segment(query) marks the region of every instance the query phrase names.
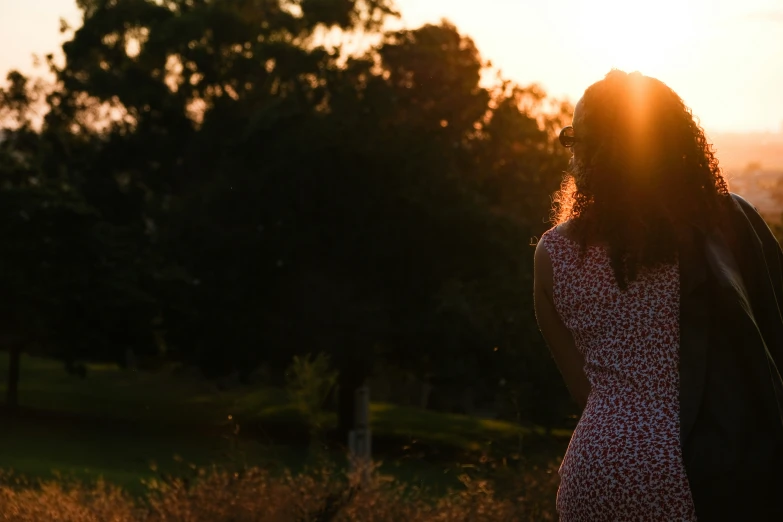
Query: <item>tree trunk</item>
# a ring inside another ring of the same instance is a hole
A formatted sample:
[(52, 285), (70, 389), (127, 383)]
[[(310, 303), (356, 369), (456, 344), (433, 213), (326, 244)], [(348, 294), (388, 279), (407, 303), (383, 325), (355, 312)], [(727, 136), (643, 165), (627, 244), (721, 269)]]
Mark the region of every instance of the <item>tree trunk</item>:
[(420, 389), (419, 406), (422, 409), (427, 409), (429, 405), (429, 400), (433, 389), (433, 385), (427, 380), (423, 380), (420, 385)]
[(17, 345), (12, 345), (9, 350), (9, 361), (6, 398), (6, 406), (12, 411), (18, 410), (18, 388), (20, 373), (20, 369), (21, 347)]
[(338, 378), (338, 399), (337, 410), (338, 420), (337, 435), (342, 443), (347, 444), (349, 432), (354, 429), (356, 420), (355, 415), (355, 391), (364, 384), (365, 378), (364, 372), (360, 371), (356, 366), (340, 368)]
[(475, 399), (475, 391), (473, 387), (469, 386), (463, 390), (461, 399), (462, 413), (466, 414), (471, 416), (476, 414)]

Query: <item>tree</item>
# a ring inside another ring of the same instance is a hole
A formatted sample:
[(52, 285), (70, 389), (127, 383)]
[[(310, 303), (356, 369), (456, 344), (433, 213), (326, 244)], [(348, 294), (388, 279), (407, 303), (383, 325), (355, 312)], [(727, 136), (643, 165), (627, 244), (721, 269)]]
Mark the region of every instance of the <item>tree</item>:
[[(56, 236), (80, 247), (62, 255), (61, 267), (80, 275), (67, 288), (59, 275), (41, 288), (41, 295), (82, 296), (65, 317), (41, 316), (56, 340), (73, 339), (60, 356), (99, 357), (128, 346), (152, 351), (154, 330), (164, 330), (168, 356), (200, 366), (211, 378), (237, 370), (244, 379), (262, 362), (282, 372), (296, 354), (328, 353), (339, 373), (339, 424), (343, 434), (352, 427), (353, 392), (382, 360), (396, 364), (449, 391), (474, 386), (488, 395), (498, 392), (501, 381), (526, 396), (525, 414), (544, 416), (561, 399), (542, 395), (537, 410), (529, 396), (553, 369), (532, 317), (532, 237), (542, 233), (550, 199), (568, 159), (555, 134), (572, 110), (535, 86), (521, 87), (502, 79), (488, 86), (479, 82), (486, 66), (473, 42), (447, 22), (383, 34), (382, 23), (394, 10), (383, 0), (271, 2), (186, 0), (82, 1), (84, 23), (64, 45), (66, 65), (54, 68), (59, 82), (49, 96), (42, 131), (27, 133), (40, 176), (66, 187), (81, 209)], [(341, 47), (325, 48), (317, 36), (327, 29), (375, 36), (374, 44), (351, 54)], [(85, 344), (81, 332), (87, 315), (100, 317), (100, 338)], [(2, 160), (14, 173), (30, 161)], [(109, 338), (114, 349), (101, 351), (97, 346)]]
[(157, 305), (143, 281), (151, 274), (152, 264), (145, 256), (143, 243), (127, 227), (111, 223), (84, 197), (75, 172), (67, 167), (67, 158), (60, 155), (62, 151), (79, 145), (45, 125), (38, 131), (33, 125), (33, 107), (46, 96), (43, 86), (32, 84), (21, 74), (13, 72), (8, 75), (9, 86), (0, 92), (0, 116), (5, 125), (3, 129), (4, 140), (0, 144), (0, 199), (3, 216), (0, 229), (1, 284), (5, 296), (3, 309), (5, 342), (10, 358), (6, 403), (12, 408), (18, 407), (19, 362), (22, 351), (57, 356), (71, 368), (74, 361), (81, 359), (120, 361), (126, 347), (149, 351), (153, 345), (151, 337)]

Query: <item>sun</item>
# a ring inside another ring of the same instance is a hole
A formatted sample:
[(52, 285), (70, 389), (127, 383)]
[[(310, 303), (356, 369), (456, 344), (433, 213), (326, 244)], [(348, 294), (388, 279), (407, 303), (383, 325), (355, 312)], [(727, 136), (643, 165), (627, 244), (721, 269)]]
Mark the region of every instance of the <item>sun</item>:
[(693, 3), (686, 0), (658, 0), (654, 2), (639, 2), (627, 0), (594, 0), (579, 2), (576, 24), (580, 57), (602, 67), (616, 67), (627, 71), (638, 70), (646, 74), (653, 73), (677, 58), (691, 46), (697, 44), (703, 31), (699, 23), (701, 17), (695, 11)]

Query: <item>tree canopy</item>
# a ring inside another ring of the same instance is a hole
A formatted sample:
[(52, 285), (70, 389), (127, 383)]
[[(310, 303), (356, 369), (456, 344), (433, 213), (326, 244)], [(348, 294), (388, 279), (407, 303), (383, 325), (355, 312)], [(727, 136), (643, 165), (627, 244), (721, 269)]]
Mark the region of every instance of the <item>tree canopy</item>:
[[(3, 248), (1, 282), (13, 298), (6, 302), (14, 339), (6, 342), (7, 349), (36, 349), (67, 360), (121, 360), (126, 350), (196, 364), (212, 377), (235, 371), (246, 378), (259, 364), (283, 370), (295, 355), (327, 352), (338, 367), (341, 390), (351, 390), (384, 364), (393, 364), (446, 391), (472, 387), (485, 396), (506, 394), (527, 418), (550, 421), (567, 409), (567, 399), (536, 327), (532, 303), (532, 239), (545, 231), (550, 201), (569, 159), (555, 137), (573, 110), (567, 102), (550, 98), (538, 85), (521, 86), (500, 77), (487, 81), (488, 66), (472, 40), (447, 21), (389, 32), (386, 21), (397, 14), (388, 0), (79, 0), (84, 24), (68, 33), (63, 67), (48, 60), (57, 81), (41, 86), (13, 71), (0, 97)], [(46, 107), (40, 126), (32, 120), (36, 104)]]

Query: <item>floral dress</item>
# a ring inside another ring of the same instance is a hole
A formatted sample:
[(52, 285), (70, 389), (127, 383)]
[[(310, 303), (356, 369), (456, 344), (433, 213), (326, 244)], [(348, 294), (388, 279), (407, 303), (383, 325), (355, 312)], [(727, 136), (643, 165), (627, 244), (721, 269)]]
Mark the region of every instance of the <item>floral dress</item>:
[(679, 437), (679, 270), (676, 264), (639, 271), (639, 277), (623, 293), (616, 284), (606, 247), (592, 245), (581, 259), (578, 244), (553, 227), (540, 238), (552, 262), (554, 305), (563, 322), (572, 332), (576, 346), (585, 359), (584, 371), (592, 387), (586, 407), (574, 432), (559, 470), (561, 481), (557, 496), (557, 508), (562, 522), (645, 521), (695, 521), (696, 516), (683, 461)]

